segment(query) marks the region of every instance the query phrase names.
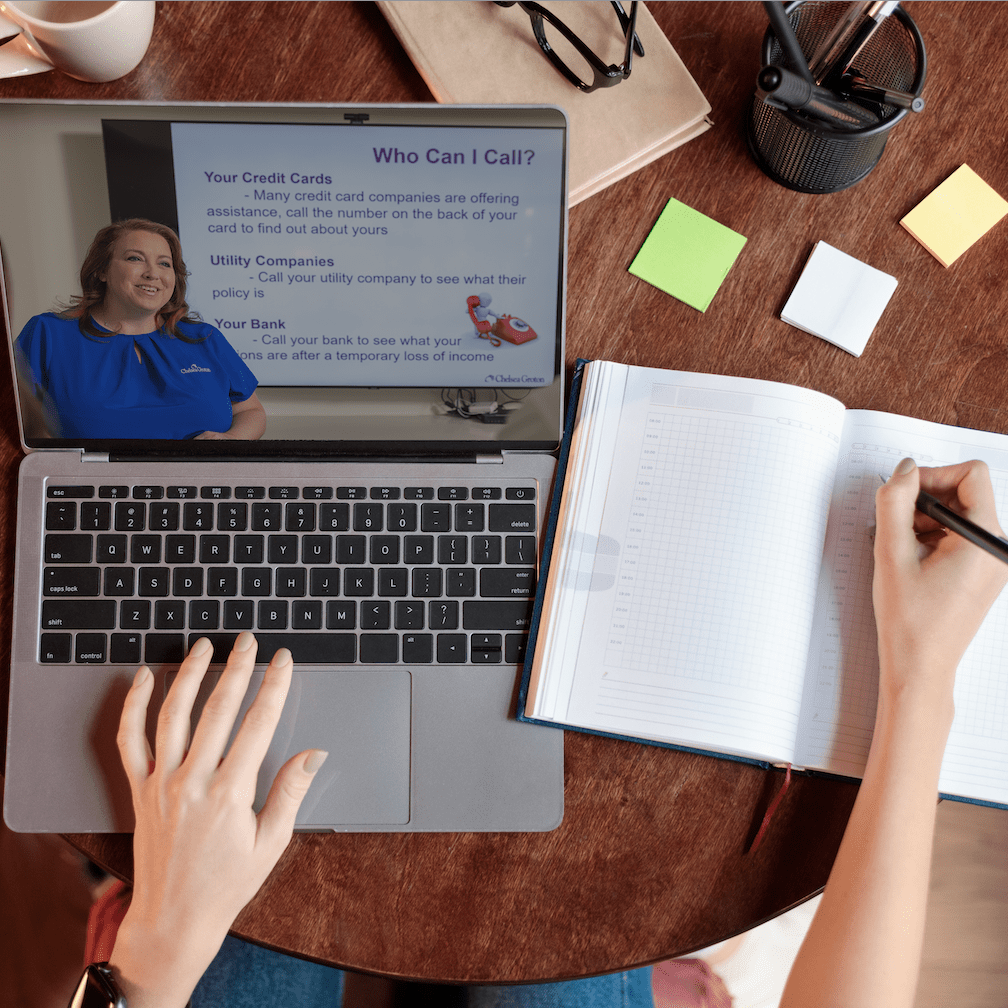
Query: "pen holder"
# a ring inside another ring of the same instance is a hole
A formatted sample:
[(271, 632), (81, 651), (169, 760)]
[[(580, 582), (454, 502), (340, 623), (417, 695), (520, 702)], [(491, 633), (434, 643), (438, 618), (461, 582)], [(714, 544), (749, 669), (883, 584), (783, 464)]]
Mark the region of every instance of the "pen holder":
[[(796, 191), (817, 194), (832, 193), (848, 188), (864, 178), (880, 160), (890, 131), (909, 110), (858, 98), (858, 104), (874, 112), (881, 120), (876, 124), (854, 130), (841, 130), (796, 111), (774, 108), (754, 94), (746, 125), (747, 141), (751, 154), (762, 171), (779, 184)], [(926, 56), (922, 38), (912, 18), (899, 7), (876, 30), (856, 58), (858, 73), (881, 87), (921, 94), (926, 71)], [(797, 0), (787, 6), (786, 13), (806, 58), (811, 56), (850, 7), (846, 0)], [(770, 28), (764, 36), (761, 53), (762, 67), (772, 63), (788, 66), (784, 51)]]

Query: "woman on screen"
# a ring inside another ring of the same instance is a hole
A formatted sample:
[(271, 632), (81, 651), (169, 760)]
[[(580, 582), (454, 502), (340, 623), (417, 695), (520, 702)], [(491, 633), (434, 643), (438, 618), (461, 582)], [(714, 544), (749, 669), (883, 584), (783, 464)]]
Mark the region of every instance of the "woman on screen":
[(265, 413), (255, 393), (258, 381), (220, 331), (191, 314), (185, 299), (187, 272), (176, 233), (164, 225), (137, 218), (112, 224), (98, 231), (80, 270), (82, 294), (74, 297), (68, 309), (36, 315), (25, 325), (14, 347), (26, 410), (39, 403), (49, 435), (65, 439), (259, 439), (265, 430)]

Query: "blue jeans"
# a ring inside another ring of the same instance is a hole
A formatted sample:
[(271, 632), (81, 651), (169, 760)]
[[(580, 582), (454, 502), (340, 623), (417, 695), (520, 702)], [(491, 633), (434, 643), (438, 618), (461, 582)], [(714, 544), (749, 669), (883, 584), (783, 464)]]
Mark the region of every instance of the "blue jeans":
[[(302, 1008), (341, 1008), (344, 980), (340, 970), (271, 951), (229, 935), (192, 995), (192, 1008), (286, 1008), (292, 1004)], [(473, 987), (467, 989), (468, 1008), (653, 1008), (650, 967), (592, 978), (557, 983), (510, 986)]]

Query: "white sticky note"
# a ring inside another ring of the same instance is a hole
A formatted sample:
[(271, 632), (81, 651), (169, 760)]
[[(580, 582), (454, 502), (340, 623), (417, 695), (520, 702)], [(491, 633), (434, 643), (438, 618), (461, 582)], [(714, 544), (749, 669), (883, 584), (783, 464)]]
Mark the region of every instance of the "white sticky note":
[(780, 316), (787, 323), (826, 340), (856, 356), (861, 355), (873, 330), (897, 287), (896, 278), (872, 267), (820, 240), (816, 245)]

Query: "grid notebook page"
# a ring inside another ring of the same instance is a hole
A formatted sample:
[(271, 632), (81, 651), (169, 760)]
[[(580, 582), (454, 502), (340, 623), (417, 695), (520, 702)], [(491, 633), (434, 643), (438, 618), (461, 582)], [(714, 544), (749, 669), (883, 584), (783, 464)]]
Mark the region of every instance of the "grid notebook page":
[[(799, 764), (850, 776), (863, 776), (874, 726), (878, 676), (877, 642), (871, 594), (873, 568), (874, 498), (882, 475), (887, 477), (902, 457), (912, 456), (920, 466), (942, 466), (980, 457), (989, 464), (998, 512), (1003, 524), (1008, 516), (1008, 454), (1005, 437), (870, 411), (849, 411), (834, 490), (805, 695), (796, 759)], [(992, 608), (958, 668), (954, 696), (956, 713), (943, 761), (938, 789), (944, 793), (1008, 804), (1008, 592), (1003, 592)]]
[(596, 557), (594, 587), (589, 592), (567, 712), (557, 709), (558, 719), (587, 727), (767, 759), (787, 759), (795, 737), (827, 513), (843, 421), (843, 405), (821, 394), (780, 384), (632, 367), (627, 378), (616, 456), (613, 460), (598, 538), (618, 548)]

